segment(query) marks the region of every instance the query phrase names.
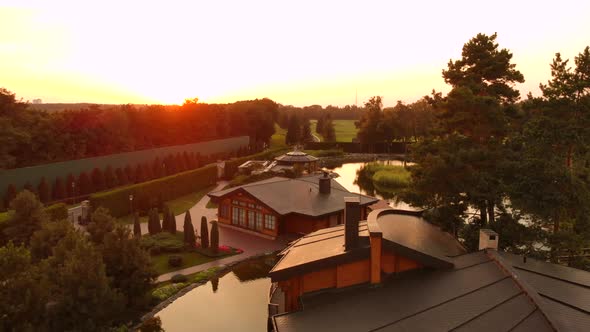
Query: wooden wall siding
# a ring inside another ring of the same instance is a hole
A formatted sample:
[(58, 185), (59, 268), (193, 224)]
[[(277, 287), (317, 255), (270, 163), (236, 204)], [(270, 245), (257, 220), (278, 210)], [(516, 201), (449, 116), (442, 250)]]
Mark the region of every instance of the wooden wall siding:
[[(218, 214), (219, 221), (232, 226), (241, 227), (240, 225), (233, 225), (232, 222), (233, 206), (232, 201), (235, 200), (262, 206), (262, 210), (252, 209), (256, 211), (263, 213), (263, 226), (262, 230), (256, 230), (256, 228), (242, 227), (249, 230), (255, 231), (272, 236), (277, 236), (279, 232), (279, 225), (281, 217), (261, 202), (253, 197), (249, 195), (241, 193), (235, 193), (223, 199), (219, 202), (218, 209)], [(264, 215), (274, 215), (276, 219), (275, 225), (275, 229), (272, 230), (264, 228)], [(219, 217), (221, 214), (221, 205), (225, 203), (229, 210), (228, 217), (226, 218)], [(245, 210), (246, 210), (245, 215), (247, 226), (250, 222), (254, 223), (255, 220), (250, 221), (248, 215), (248, 210), (253, 210), (247, 206), (237, 206)]]
[(328, 288), (332, 288), (336, 287), (336, 268), (328, 268), (303, 275), (303, 293), (306, 293)]
[(344, 264), (337, 266), (337, 274), (336, 287), (339, 288), (365, 283), (370, 281), (370, 259), (363, 260)]
[(371, 268), (370, 273), (371, 279), (371, 283), (376, 284), (381, 283), (381, 273), (382, 251), (382, 237), (381, 233), (377, 234), (370, 234), (371, 257), (370, 262), (371, 260)]
[(381, 268), (384, 273), (388, 274), (405, 271), (422, 267), (419, 263), (409, 259), (392, 253), (384, 249), (382, 252), (381, 264)]
[(285, 224), (285, 232), (289, 233), (298, 234), (308, 234), (315, 231), (329, 227), (329, 216), (318, 218), (313, 218), (300, 215), (288, 215), (282, 220)]

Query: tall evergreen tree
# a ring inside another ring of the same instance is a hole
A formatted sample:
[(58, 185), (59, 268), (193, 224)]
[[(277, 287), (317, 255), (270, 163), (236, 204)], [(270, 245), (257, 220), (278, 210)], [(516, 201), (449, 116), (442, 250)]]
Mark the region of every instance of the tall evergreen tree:
[(201, 221), (201, 247), (205, 249), (209, 247), (209, 232), (207, 222), (207, 218), (204, 216), (202, 216)]
[(105, 188), (108, 189), (115, 187), (118, 185), (113, 169), (110, 165), (108, 165), (105, 170), (104, 175)]
[(101, 169), (99, 168), (94, 168), (91, 174), (91, 178), (94, 191), (101, 191), (105, 189), (106, 188), (104, 175)]
[(45, 177), (42, 177), (42, 178), (39, 184), (38, 189), (39, 198), (42, 203), (48, 203), (50, 200), (50, 189), (48, 184), (46, 181)]
[(53, 193), (52, 198), (57, 201), (61, 200), (65, 198), (66, 198), (66, 191), (64, 185), (64, 183), (61, 177), (57, 177), (55, 181), (55, 183), (53, 187)]
[(211, 237), (211, 248), (213, 252), (218, 252), (219, 246), (219, 232), (217, 220), (212, 222)]
[(192, 223), (192, 219), (189, 210), (187, 210), (185, 214), (183, 230), (184, 234), (184, 242), (191, 247), (195, 245), (196, 241), (196, 236), (194, 228)]
[(138, 212), (134, 213), (134, 226), (133, 231), (135, 239), (136, 238), (141, 238), (141, 228)]
[(167, 231), (171, 233), (172, 234), (176, 234), (177, 230), (176, 219), (174, 213), (171, 211), (170, 210), (169, 216), (169, 220), (168, 227)]
[(11, 182), (7, 188), (7, 190), (4, 199), (6, 208), (7, 207), (9, 207), (11, 202), (15, 198), (17, 194), (16, 188)]
[(293, 114), (289, 119), (289, 122), (286, 135), (285, 138), (285, 143), (288, 145), (293, 145), (298, 144), (301, 140), (301, 128), (299, 119), (297, 115)]
[(78, 178), (76, 185), (78, 192), (81, 195), (86, 195), (90, 194), (94, 192), (94, 189), (91, 181), (87, 173), (85, 172), (81, 172)]

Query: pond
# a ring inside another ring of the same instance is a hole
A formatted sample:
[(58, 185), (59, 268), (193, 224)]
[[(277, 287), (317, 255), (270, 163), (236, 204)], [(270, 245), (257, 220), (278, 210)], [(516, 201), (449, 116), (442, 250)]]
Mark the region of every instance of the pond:
[[(358, 171), (364, 166), (368, 164), (368, 162), (358, 162), (354, 163), (346, 163), (330, 169), (340, 176), (335, 179), (350, 192), (364, 194), (388, 201), (389, 205), (393, 208), (407, 210), (416, 210), (408, 204), (396, 198), (395, 193), (389, 192), (381, 192), (373, 188), (368, 184), (358, 179)], [(394, 166), (404, 166), (403, 161), (397, 160), (383, 160), (376, 162)]]
[(262, 258), (252, 259), (237, 265), (228, 273), (218, 279), (210, 281), (194, 289), (177, 299), (157, 314), (162, 319), (162, 327), (168, 332), (195, 331), (267, 331), (269, 292), (271, 282), (268, 277), (268, 273), (276, 261), (275, 255)]

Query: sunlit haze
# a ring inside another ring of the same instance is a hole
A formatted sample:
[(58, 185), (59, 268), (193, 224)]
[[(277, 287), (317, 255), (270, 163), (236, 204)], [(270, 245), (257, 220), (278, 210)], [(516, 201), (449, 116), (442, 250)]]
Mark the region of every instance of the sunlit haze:
[(500, 46), (511, 50), (518, 69), (524, 74), (526, 82), (518, 86), (523, 95), (530, 91), (538, 95), (538, 85), (550, 77), (549, 65), (555, 53), (560, 52), (567, 58), (572, 58), (590, 43), (590, 1), (515, 1), (459, 1), (163, 1), (152, 2), (140, 1), (2, 1), (0, 5), (0, 87), (4, 87), (26, 100), (39, 98), (46, 102), (141, 103), (181, 103), (186, 98), (196, 97), (205, 102), (224, 102), (267, 97), (286, 105), (335, 105), (360, 104), (374, 94), (383, 96), (386, 105), (392, 105), (398, 100), (412, 102), (434, 89), (448, 91), (440, 72), (451, 58), (459, 58), (463, 44), (479, 32), (490, 34), (497, 32)]

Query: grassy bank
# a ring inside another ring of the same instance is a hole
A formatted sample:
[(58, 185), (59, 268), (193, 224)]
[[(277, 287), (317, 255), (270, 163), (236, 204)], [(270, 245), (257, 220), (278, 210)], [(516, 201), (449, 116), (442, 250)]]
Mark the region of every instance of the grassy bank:
[[(356, 137), (357, 131), (358, 131), (354, 124), (355, 120), (333, 120), (334, 128), (335, 133), (337, 142), (352, 142), (352, 139)], [(317, 124), (317, 120), (310, 120), (312, 132), (315, 133), (316, 126)]]
[(387, 165), (376, 162), (366, 164), (360, 171), (362, 176), (367, 179), (370, 179), (375, 187), (381, 190), (396, 190), (405, 188), (409, 185), (411, 180), (410, 173), (407, 169), (402, 166)]

